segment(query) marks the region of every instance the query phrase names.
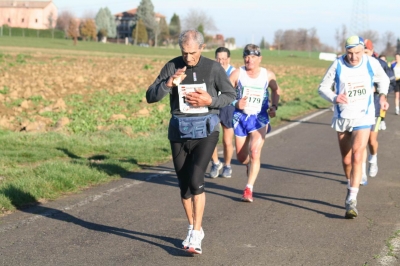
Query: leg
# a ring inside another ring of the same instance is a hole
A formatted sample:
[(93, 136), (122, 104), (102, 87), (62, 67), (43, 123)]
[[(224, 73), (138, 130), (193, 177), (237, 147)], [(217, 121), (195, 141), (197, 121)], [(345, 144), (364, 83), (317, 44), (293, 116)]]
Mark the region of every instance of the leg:
[(212, 155), (212, 158), (211, 159), (213, 163), (217, 164), (219, 163), (218, 154), (218, 150), (216, 146)]
[(363, 154), (366, 148), (368, 140), (370, 133), (370, 128), (366, 129), (363, 129), (357, 130), (352, 133), (351, 140), (351, 148), (352, 152), (351, 163), (351, 179), (350, 183), (351, 187), (358, 188), (360, 184), (362, 173), (362, 162)]
[(233, 152), (233, 141), (234, 133), (233, 128), (227, 128), (224, 126), (222, 126), (223, 130), (223, 137), (224, 155), (224, 159), (225, 165), (230, 166), (232, 158)]
[(235, 136), (235, 142), (237, 159), (243, 164), (248, 164), (250, 160), (249, 154), (249, 150), (248, 146), (250, 138), (249, 136), (245, 137), (243, 137)]
[(345, 175), (348, 181), (348, 183), (351, 178), (351, 167), (352, 169), (351, 160), (351, 134), (353, 133), (347, 132), (338, 132), (338, 139), (340, 151), (342, 159), (342, 164)]
[(260, 166), (260, 160), (261, 152), (265, 139), (266, 131), (266, 127), (263, 127), (259, 129), (250, 133), (249, 149), (250, 155), (250, 167), (248, 176), (248, 180), (247, 184), (254, 185), (255, 182), (259, 172)]
[(378, 147), (379, 145), (377, 140), (378, 134), (378, 132), (375, 132), (371, 131), (368, 143), (369, 148), (370, 152), (370, 156), (369, 161), (370, 165), (369, 166), (369, 173), (368, 173), (370, 177), (374, 177), (377, 175), (378, 171), (377, 157)]
[(398, 91), (396, 91), (395, 94), (395, 103), (396, 113), (398, 116), (399, 112), (399, 106), (400, 92)]

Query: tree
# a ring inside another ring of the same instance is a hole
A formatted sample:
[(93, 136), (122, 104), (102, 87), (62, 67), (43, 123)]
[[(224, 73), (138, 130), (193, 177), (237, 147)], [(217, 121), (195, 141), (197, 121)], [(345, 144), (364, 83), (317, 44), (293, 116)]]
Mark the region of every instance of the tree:
[(340, 28), (336, 29), (335, 37), (337, 44), (338, 48), (339, 46), (339, 51), (342, 52), (344, 51), (345, 42), (348, 37), (347, 34), (347, 28), (345, 24), (343, 24), (341, 30)]
[(262, 49), (263, 49), (267, 48), (265, 46), (265, 39), (263, 36), (259, 46), (261, 50)]
[(117, 28), (115, 20), (115, 18), (112, 14), (109, 8), (107, 6), (105, 9), (104, 7), (104, 12), (105, 12), (108, 19), (108, 23), (107, 34), (108, 37), (113, 38), (117, 37)]
[(394, 32), (388, 31), (384, 33), (381, 39), (384, 45), (385, 49), (381, 52), (386, 55), (391, 55), (395, 54), (396, 50), (396, 40)]
[(92, 40), (96, 38), (97, 34), (96, 24), (95, 23), (93, 19), (86, 19), (81, 23), (80, 28), (80, 35), (86, 39)]
[(71, 20), (74, 19), (74, 15), (70, 12), (68, 11), (65, 11), (61, 12), (57, 19), (56, 24), (56, 29), (63, 30), (67, 37), (68, 34), (67, 30), (68, 32), (69, 25)]
[(170, 35), (169, 28), (165, 19), (166, 18), (161, 18), (159, 24), (160, 32), (159, 36), (160, 42), (161, 44), (165, 43), (168, 44), (170, 37)]
[(216, 26), (215, 25), (213, 18), (208, 16), (204, 11), (200, 10), (190, 9), (188, 15), (183, 19), (184, 25), (184, 29), (197, 29), (201, 24), (205, 33), (206, 33), (218, 30)]
[(177, 44), (178, 42), (179, 35), (181, 31), (181, 25), (179, 16), (174, 13), (170, 21), (169, 27), (170, 37), (172, 41), (172, 43)]
[(279, 53), (282, 48), (282, 42), (283, 30), (277, 30), (274, 34), (274, 46), (275, 44), (276, 48), (277, 46)]
[(362, 36), (362, 38), (371, 40), (373, 44), (374, 44), (378, 43), (379, 39), (379, 33), (376, 31), (371, 30), (367, 30), (362, 32), (358, 35), (361, 36)]
[(198, 31), (204, 36), (205, 36), (204, 29), (203, 25), (200, 23), (197, 27), (197, 31)]
[(69, 23), (68, 29), (67, 31), (67, 35), (74, 40), (74, 45), (78, 44), (77, 43), (77, 39), (79, 34), (79, 27), (78, 23), (76, 19), (71, 19)]
[[(151, 1), (152, 0), (141, 0), (141, 1), (137, 9), (137, 14), (136, 12), (137, 20), (142, 20), (146, 28), (149, 32), (150, 34), (150, 38), (155, 40), (154, 41), (155, 45), (157, 45), (159, 31), (159, 25), (155, 18), (154, 7)], [(135, 42), (133, 43), (137, 44), (137, 41), (135, 36)]]
[(139, 21), (138, 20), (134, 29), (133, 28), (132, 36), (136, 36), (135, 40), (136, 38), (137, 43), (148, 43), (148, 34), (144, 23), (140, 18)]
[(114, 16), (112, 15), (110, 10), (106, 7), (107, 8), (100, 8), (100, 9), (96, 15), (95, 20), (95, 22), (97, 29), (98, 34), (100, 35), (100, 31), (104, 34), (106, 31), (106, 36), (111, 38), (115, 38), (117, 34), (116, 31), (116, 25)]

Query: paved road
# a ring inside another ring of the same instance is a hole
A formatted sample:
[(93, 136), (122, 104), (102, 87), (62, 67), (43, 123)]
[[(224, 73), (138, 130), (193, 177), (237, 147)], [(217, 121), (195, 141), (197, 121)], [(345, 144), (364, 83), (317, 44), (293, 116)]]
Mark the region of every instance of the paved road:
[(390, 113), (387, 117), (388, 130), (380, 132), (379, 172), (377, 177), (369, 180), (368, 186), (361, 188), (358, 199), (359, 218), (352, 220), (344, 219), (344, 201), (346, 189), (335, 132), (329, 126), (332, 113), (327, 111), (301, 123), (290, 121), (285, 126), (297, 125), (267, 138), (262, 157), (261, 171), (255, 186), (254, 203), (241, 203), (240, 198), (246, 182), (244, 167), (234, 160), (232, 179), (207, 179), (207, 201), (203, 227), (206, 235), (203, 241), (203, 256), (194, 256), (186, 253), (180, 249), (181, 240), (185, 237), (187, 224), (179, 198), (179, 193), (171, 162), (133, 175), (126, 178), (48, 203), (0, 218), (0, 265), (361, 265), (400, 265), (400, 261), (392, 256), (387, 256), (388, 246), (395, 247), (396, 243), (386, 244), (400, 227), (400, 188), (398, 154), (400, 138), (400, 117)]

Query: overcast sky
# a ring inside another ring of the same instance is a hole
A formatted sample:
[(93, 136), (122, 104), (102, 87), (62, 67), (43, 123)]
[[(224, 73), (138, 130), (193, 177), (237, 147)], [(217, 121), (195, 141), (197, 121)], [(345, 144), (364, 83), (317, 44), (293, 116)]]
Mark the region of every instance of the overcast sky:
[[(191, 9), (204, 11), (213, 19), (218, 30), (207, 34), (220, 33), (226, 37), (235, 37), (237, 45), (242, 46), (248, 43), (259, 44), (263, 36), (267, 42), (272, 43), (275, 31), (301, 28), (310, 29), (315, 27), (321, 42), (336, 48), (335, 31), (344, 24), (350, 29), (355, 23), (353, 18), (358, 18), (358, 24), (365, 25), (371, 30), (377, 31), (382, 36), (385, 31), (392, 31), (396, 37), (400, 39), (400, 0), (336, 0), (332, 1), (318, 0), (309, 0), (303, 1), (295, 0), (200, 0), (152, 0), (155, 12), (165, 15), (168, 24), (174, 12), (178, 15), (182, 21)], [(101, 7), (108, 7), (113, 14), (135, 8), (139, 5), (140, 0), (53, 0), (59, 11), (67, 10), (80, 17), (88, 13), (96, 14)], [(383, 46), (378, 42), (375, 47), (378, 52)]]

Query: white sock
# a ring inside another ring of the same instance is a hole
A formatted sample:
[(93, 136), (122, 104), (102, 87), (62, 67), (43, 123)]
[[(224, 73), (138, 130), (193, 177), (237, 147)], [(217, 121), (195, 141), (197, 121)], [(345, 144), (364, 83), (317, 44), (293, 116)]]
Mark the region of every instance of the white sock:
[(369, 163), (376, 163), (377, 161), (377, 154), (373, 155), (370, 155), (369, 158)]
[(246, 187), (250, 188), (251, 191), (253, 191), (253, 185), (247, 184)]
[(349, 194), (348, 201), (355, 200), (357, 200), (357, 196), (359, 189), (360, 188), (350, 187), (350, 192)]
[(351, 186), (350, 185), (350, 179), (347, 179), (347, 187), (349, 190)]
[(193, 225), (191, 224), (189, 224), (188, 229), (192, 229), (191, 230), (193, 229)]
[(213, 162), (215, 165), (219, 165), (220, 163), (219, 159), (217, 162)]
[(364, 161), (362, 164), (362, 176), (365, 176), (366, 174), (366, 164)]

